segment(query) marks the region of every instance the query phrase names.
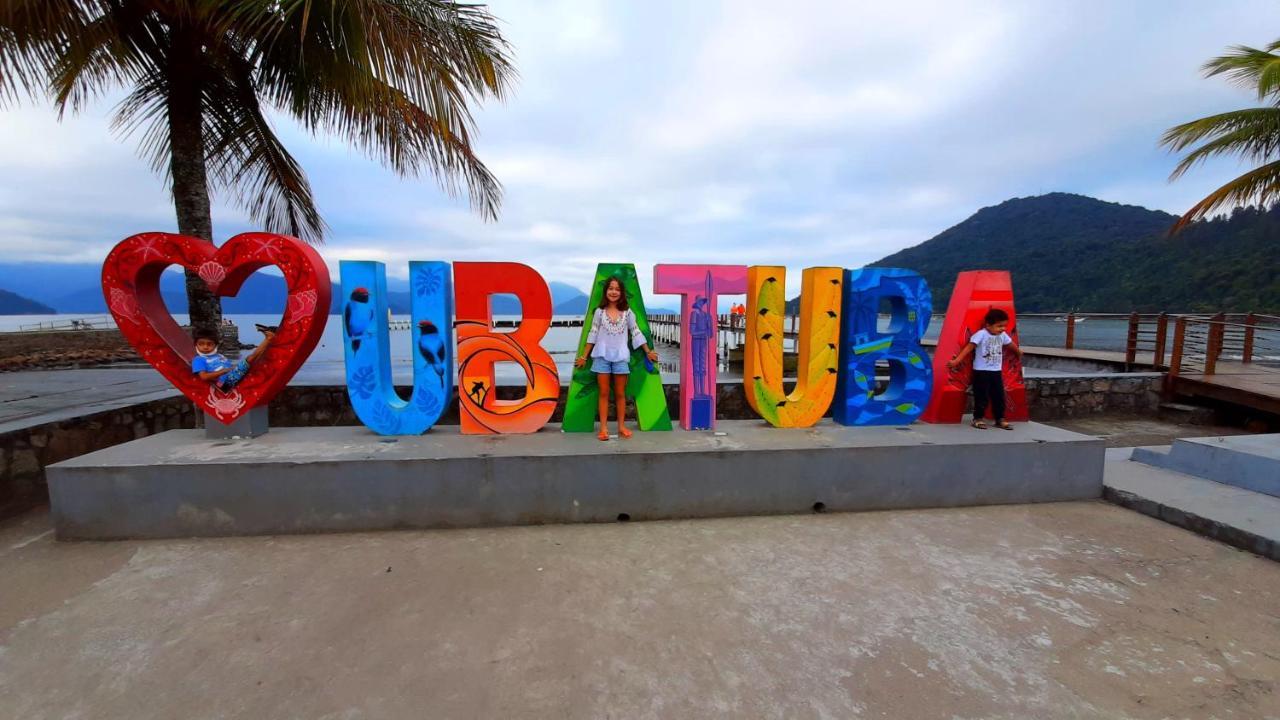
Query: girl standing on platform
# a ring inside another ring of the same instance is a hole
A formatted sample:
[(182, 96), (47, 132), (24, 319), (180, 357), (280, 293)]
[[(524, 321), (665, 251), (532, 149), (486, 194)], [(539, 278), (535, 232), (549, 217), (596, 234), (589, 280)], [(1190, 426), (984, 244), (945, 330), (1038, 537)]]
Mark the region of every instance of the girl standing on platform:
[(585, 367), (587, 357), (592, 358), (591, 370), (596, 374), (599, 394), (598, 403), (600, 429), (598, 437), (602, 442), (609, 439), (607, 424), (610, 386), (612, 386), (616, 405), (618, 434), (623, 440), (633, 435), (625, 426), (626, 388), (630, 371), (631, 347), (639, 347), (652, 363), (658, 360), (657, 353), (649, 348), (632, 312), (629, 308), (622, 282), (616, 277), (610, 277), (606, 282), (599, 306), (595, 310), (583, 353), (575, 359), (575, 367)]

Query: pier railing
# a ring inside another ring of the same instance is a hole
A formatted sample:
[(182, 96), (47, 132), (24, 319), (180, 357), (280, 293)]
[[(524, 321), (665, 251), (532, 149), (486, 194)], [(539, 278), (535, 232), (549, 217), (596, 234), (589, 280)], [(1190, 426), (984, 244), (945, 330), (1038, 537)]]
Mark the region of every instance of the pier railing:
[(1172, 320), (1172, 346), (1168, 369), (1171, 376), (1188, 373), (1212, 375), (1219, 371), (1221, 362), (1239, 363), (1247, 373), (1249, 366), (1256, 366), (1261, 370), (1280, 367), (1280, 317), (1258, 313), (1238, 314), (1219, 313), (1212, 316), (1178, 316)]
[[(1018, 313), (1018, 318), (1042, 320), (1035, 342), (1037, 346), (1058, 347), (1070, 351), (1079, 350), (1077, 341), (1078, 327), (1088, 320), (1104, 320), (1109, 328), (1126, 327), (1122, 345), (1117, 342), (1109, 352), (1094, 349), (1081, 351), (1094, 354), (1108, 352), (1131, 369), (1142, 367), (1212, 374), (1219, 358), (1247, 363), (1262, 362), (1274, 365), (1280, 361), (1280, 316), (1257, 313), (1219, 313), (1215, 315), (1196, 313), (1086, 313), (1070, 312)], [(744, 341), (746, 317), (738, 314), (718, 315), (718, 335), (724, 350), (739, 346)], [(655, 341), (670, 344), (679, 344), (681, 329), (680, 315), (649, 315)], [(784, 336), (791, 341), (798, 337), (799, 317), (787, 316), (784, 321)], [(1060, 341), (1045, 337), (1044, 327), (1061, 323), (1062, 333)], [(941, 322), (941, 315), (935, 315), (935, 322)]]
[(108, 314), (74, 319), (60, 318), (34, 323), (20, 324), (18, 328), (19, 332), (43, 332), (77, 330), (114, 329), (115, 325), (113, 319)]

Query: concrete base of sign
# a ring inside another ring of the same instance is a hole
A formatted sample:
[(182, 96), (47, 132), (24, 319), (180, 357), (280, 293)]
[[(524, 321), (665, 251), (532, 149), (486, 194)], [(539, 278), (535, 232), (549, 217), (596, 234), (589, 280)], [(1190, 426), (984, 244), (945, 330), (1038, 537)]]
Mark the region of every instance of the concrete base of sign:
[(721, 421), (717, 432), (636, 432), (632, 439), (601, 442), (591, 433), (561, 433), (555, 425), (533, 435), (461, 436), (456, 428), (438, 427), (424, 436), (385, 438), (358, 427), (280, 428), (253, 440), (213, 441), (198, 431), (170, 431), (51, 465), (48, 472), (53, 517), (59, 539), (98, 539), (246, 535), (657, 519), (959, 506), (1092, 499), (1102, 495), (1104, 448), (1101, 440), (1035, 423), (1018, 424), (1014, 432), (973, 430), (966, 425), (852, 428), (824, 422), (811, 429), (775, 429), (759, 421)]
[(205, 416), (205, 437), (214, 440), (254, 438), (267, 433), (269, 429), (268, 416), (268, 407), (264, 405), (250, 409), (248, 413), (242, 415), (230, 424), (225, 424)]

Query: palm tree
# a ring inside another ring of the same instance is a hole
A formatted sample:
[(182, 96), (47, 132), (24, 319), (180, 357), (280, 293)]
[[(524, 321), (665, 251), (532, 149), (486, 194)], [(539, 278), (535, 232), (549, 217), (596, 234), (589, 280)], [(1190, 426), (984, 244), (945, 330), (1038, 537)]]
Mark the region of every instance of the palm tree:
[[(265, 111), (269, 107), (289, 115), (309, 131), (341, 136), (406, 177), (430, 169), (444, 190), (455, 196), (465, 189), (473, 208), (492, 220), (501, 200), (501, 185), (472, 151), (470, 136), (475, 125), (467, 103), (503, 97), (514, 74), (507, 44), (485, 7), (444, 0), (3, 0), (0, 9), (0, 103), (49, 94), (60, 115), (81, 110), (98, 96), (123, 86), (129, 92), (114, 110), (113, 129), (140, 140), (140, 150), (172, 188), (179, 233), (212, 241), (210, 187), (229, 192), (264, 228), (319, 243), (326, 230), (303, 170), (274, 133)], [(220, 303), (190, 271), (186, 280), (192, 323), (206, 328), (221, 323)]]
[(1266, 106), (1228, 112), (1199, 119), (1173, 127), (1162, 136), (1161, 144), (1175, 151), (1181, 151), (1197, 143), (1204, 142), (1186, 155), (1173, 171), (1169, 180), (1175, 180), (1206, 159), (1219, 155), (1238, 155), (1259, 166), (1214, 191), (1197, 203), (1178, 220), (1171, 232), (1176, 232), (1195, 220), (1202, 218), (1223, 207), (1256, 203), (1267, 206), (1280, 199), (1280, 54), (1280, 41), (1275, 41), (1261, 50), (1245, 46), (1231, 46), (1227, 54), (1213, 59), (1202, 66), (1206, 77), (1225, 75), (1233, 83), (1256, 91), (1258, 100)]

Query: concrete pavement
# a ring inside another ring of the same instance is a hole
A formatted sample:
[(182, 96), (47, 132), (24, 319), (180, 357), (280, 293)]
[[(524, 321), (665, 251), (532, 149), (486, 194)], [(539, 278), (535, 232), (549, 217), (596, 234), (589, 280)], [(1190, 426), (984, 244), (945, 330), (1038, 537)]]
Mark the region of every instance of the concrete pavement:
[(53, 543), (45, 515), (31, 513), (0, 529), (0, 716), (18, 718), (716, 718), (1280, 718), (1280, 565), (1100, 501), (1023, 506), (714, 520), (185, 541)]

